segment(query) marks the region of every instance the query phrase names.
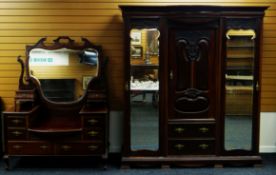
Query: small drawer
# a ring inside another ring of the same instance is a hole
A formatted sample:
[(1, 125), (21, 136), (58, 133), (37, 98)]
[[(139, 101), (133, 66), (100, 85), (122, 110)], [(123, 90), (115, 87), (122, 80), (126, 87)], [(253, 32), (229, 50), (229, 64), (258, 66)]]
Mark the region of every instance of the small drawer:
[(100, 142), (78, 142), (72, 143), (73, 142), (69, 143), (58, 143), (56, 146), (57, 154), (66, 155), (82, 155), (97, 154), (101, 154), (105, 152), (104, 147), (104, 145)]
[(25, 129), (8, 129), (7, 134), (7, 139), (10, 140), (19, 140), (26, 139), (27, 135), (26, 137), (27, 134), (25, 133), (27, 133)]
[(25, 127), (26, 123), (26, 121), (24, 117), (20, 116), (21, 117), (17, 116), (7, 116), (6, 121), (7, 127)]
[(9, 147), (7, 149), (9, 154), (16, 155), (43, 155), (54, 154), (54, 150), (52, 145), (50, 143), (46, 142), (8, 142), (7, 146)]
[(84, 116), (84, 127), (100, 126), (101, 127), (105, 126), (105, 115), (101, 115), (103, 116), (94, 116), (92, 117)]
[(169, 124), (168, 130), (169, 128), (168, 134), (170, 138), (183, 138), (200, 137), (210, 137), (214, 138), (215, 136), (215, 124)]
[(87, 129), (83, 131), (84, 137), (84, 139), (88, 139), (99, 140), (103, 140), (105, 137), (104, 138), (105, 134), (104, 129), (100, 128), (94, 128), (92, 129)]
[(170, 140), (168, 145), (169, 147), (169, 154), (172, 155), (207, 155), (214, 154), (215, 152), (215, 141), (213, 140)]

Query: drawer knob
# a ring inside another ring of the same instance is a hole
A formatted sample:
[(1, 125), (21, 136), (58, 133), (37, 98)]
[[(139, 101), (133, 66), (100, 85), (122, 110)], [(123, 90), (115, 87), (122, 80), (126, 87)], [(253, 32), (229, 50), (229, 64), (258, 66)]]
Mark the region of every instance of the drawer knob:
[(71, 149), (71, 146), (67, 145), (62, 145), (61, 148), (65, 151), (67, 151)]
[(205, 150), (206, 149), (210, 146), (207, 144), (200, 144), (199, 146), (200, 148)]
[(174, 147), (179, 151), (183, 150), (185, 146), (182, 144), (176, 144)]
[(201, 127), (200, 129), (199, 127), (199, 131), (203, 133), (207, 133), (209, 130), (209, 128), (205, 127)]
[(17, 137), (23, 134), (23, 133), (19, 131), (15, 131), (11, 133)]
[(185, 130), (185, 128), (179, 127), (177, 127), (177, 129), (176, 127), (174, 131), (179, 134), (182, 134)]
[(14, 145), (13, 148), (17, 150), (22, 148), (22, 146), (18, 145)]
[(46, 145), (41, 145), (40, 148), (44, 150), (48, 149), (48, 146)]
[(91, 123), (89, 124), (93, 125), (99, 122), (97, 121), (99, 120), (94, 119), (91, 119), (87, 121), (89, 122), (87, 123)]
[(97, 136), (99, 133), (100, 132), (94, 131), (89, 131), (88, 134), (90, 136)]
[(94, 145), (89, 145), (88, 148), (90, 151), (94, 151), (94, 150), (98, 149), (98, 146)]

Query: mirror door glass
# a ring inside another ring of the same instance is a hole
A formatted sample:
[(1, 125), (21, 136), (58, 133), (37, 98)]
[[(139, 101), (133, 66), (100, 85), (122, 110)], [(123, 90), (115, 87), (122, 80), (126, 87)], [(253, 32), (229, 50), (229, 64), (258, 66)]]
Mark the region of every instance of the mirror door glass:
[(48, 100), (58, 102), (71, 102), (77, 100), (83, 96), (87, 86), (90, 80), (98, 75), (98, 53), (95, 49), (75, 50), (65, 48), (53, 50), (49, 50), (40, 48), (35, 48), (30, 51), (29, 58), (29, 69), (31, 75), (39, 79), (42, 91), (44, 95)]
[(159, 148), (159, 82), (158, 78), (159, 64), (159, 38), (160, 32), (155, 28), (150, 29), (132, 29), (130, 33), (131, 42), (130, 45), (130, 73), (129, 77), (130, 81), (130, 119), (131, 137), (130, 141), (132, 151), (142, 150), (157, 151)]
[(254, 69), (255, 45), (255, 34), (254, 30), (232, 30), (232, 29), (227, 32), (226, 36), (227, 40), (226, 51), (226, 58), (225, 81), (225, 150), (252, 150), (252, 135), (253, 95), (254, 85), (253, 81)]

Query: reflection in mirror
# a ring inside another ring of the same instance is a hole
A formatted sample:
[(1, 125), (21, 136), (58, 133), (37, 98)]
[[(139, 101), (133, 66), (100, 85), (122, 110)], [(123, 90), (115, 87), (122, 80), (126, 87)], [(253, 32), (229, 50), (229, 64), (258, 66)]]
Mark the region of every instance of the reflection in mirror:
[(44, 95), (48, 100), (58, 102), (71, 102), (77, 100), (83, 96), (87, 85), (87, 77), (90, 77), (90, 79), (98, 75), (98, 52), (94, 49), (78, 50), (74, 50), (65, 48), (54, 50), (50, 50), (39, 48), (35, 48), (30, 51), (29, 58), (29, 70), (31, 75), (39, 79), (41, 86), (42, 91)]
[(158, 30), (154, 28), (155, 29), (144, 29), (140, 30), (136, 29), (131, 30), (130, 35), (131, 40), (130, 47), (130, 62), (131, 66), (130, 73), (130, 98), (131, 132), (131, 151), (143, 150), (156, 151), (159, 149), (159, 83), (158, 79), (159, 63), (159, 36), (160, 34)]
[(255, 40), (255, 34), (254, 30), (229, 30), (226, 35), (227, 41), (226, 59), (225, 82), (225, 150), (252, 150), (252, 127), (253, 105), (253, 80), (254, 62), (255, 46), (254, 48)]

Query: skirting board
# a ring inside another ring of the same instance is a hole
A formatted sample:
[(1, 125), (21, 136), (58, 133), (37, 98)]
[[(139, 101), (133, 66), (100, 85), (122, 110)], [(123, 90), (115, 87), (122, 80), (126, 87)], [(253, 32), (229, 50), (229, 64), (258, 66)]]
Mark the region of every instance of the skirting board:
[(274, 112), (261, 112), (261, 116), (260, 133), (260, 152), (263, 153), (271, 153), (276, 152), (276, 113)]
[[(276, 112), (262, 112), (260, 116), (261, 116), (260, 137), (260, 152), (263, 153), (271, 153), (276, 152)], [(111, 111), (110, 114), (110, 133), (109, 131), (110, 139), (110, 145), (109, 152), (114, 153), (120, 153), (122, 148), (123, 132), (123, 111)]]

